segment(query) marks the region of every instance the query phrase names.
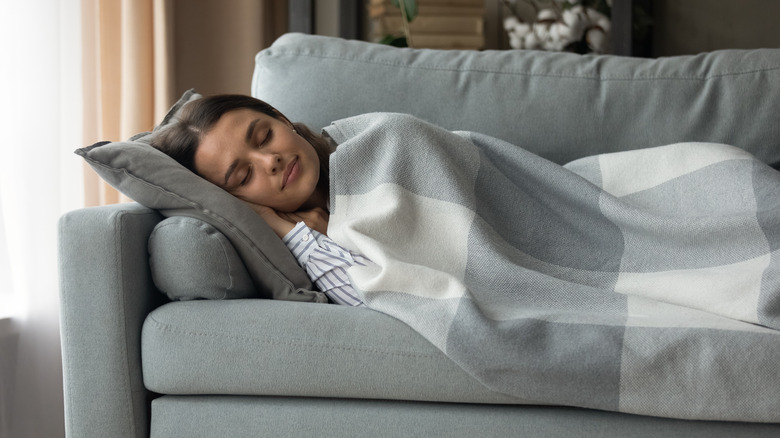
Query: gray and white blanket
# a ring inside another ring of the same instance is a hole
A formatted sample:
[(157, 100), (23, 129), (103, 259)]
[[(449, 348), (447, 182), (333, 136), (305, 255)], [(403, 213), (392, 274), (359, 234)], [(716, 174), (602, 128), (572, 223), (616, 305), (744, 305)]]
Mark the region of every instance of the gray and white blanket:
[(675, 418), (769, 422), (780, 421), (780, 173), (737, 148), (713, 144), (690, 143), (591, 157), (560, 166), (506, 142), (479, 134), (447, 131), (402, 114), (369, 114), (336, 122), (325, 130), (340, 146), (331, 158), (331, 214), (328, 232), (335, 241), (372, 259), (377, 266), (351, 268), (348, 274), (369, 307), (404, 321), (492, 390), (540, 403), (584, 407)]

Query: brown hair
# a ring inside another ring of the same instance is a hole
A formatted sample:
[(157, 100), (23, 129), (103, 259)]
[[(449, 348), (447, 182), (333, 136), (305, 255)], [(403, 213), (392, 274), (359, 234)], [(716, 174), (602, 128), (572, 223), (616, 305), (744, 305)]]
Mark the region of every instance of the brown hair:
[(250, 96), (231, 94), (224, 94), (206, 97), (192, 101), (183, 106), (178, 119), (161, 129), (151, 140), (151, 145), (173, 158), (179, 163), (194, 173), (198, 174), (194, 164), (195, 153), (200, 144), (202, 137), (212, 129), (222, 115), (231, 111), (248, 108), (285, 122), (295, 129), (316, 150), (320, 163), (320, 178), (316, 189), (328, 198), (329, 156), (332, 151), (329, 143), (322, 137), (314, 133), (303, 124), (290, 122), (288, 118), (268, 103)]

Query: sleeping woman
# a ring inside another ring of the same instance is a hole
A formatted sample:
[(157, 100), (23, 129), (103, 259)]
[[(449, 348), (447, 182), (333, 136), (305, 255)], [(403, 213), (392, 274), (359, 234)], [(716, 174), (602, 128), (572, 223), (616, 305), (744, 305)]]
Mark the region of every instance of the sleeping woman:
[[(680, 418), (722, 418), (721, 406), (732, 409), (734, 387), (747, 388), (738, 400), (745, 411), (726, 419), (745, 419), (758, 409), (754, 389), (776, 381), (780, 313), (780, 173), (736, 147), (704, 143), (686, 143), (587, 157), (562, 166), (502, 140), (476, 133), (447, 130), (408, 115), (375, 113), (334, 121), (321, 138), (259, 100), (243, 96), (213, 96), (186, 104), (178, 121), (160, 131), (152, 144), (192, 171), (249, 204), (284, 241), (318, 287), (335, 303), (365, 306), (405, 322), (492, 390), (536, 402), (657, 415), (680, 415), (668, 409), (668, 396), (646, 396), (649, 387), (663, 387), (694, 407)], [(776, 404), (765, 418), (778, 421)], [(701, 392), (703, 380), (716, 389)], [(728, 394), (715, 403), (709, 394)]]
[[(376, 113), (335, 121), (321, 137), (299, 123), (294, 123), (266, 102), (243, 95), (219, 95), (198, 99), (185, 105), (178, 119), (154, 137), (152, 144), (187, 168), (251, 206), (282, 239), (321, 291), (335, 303), (372, 306), (370, 302), (388, 290), (397, 290), (406, 296), (460, 297), (482, 292), (492, 299), (501, 291), (523, 310), (538, 303), (518, 292), (546, 287), (545, 300), (570, 300), (575, 296), (592, 303), (629, 294), (694, 307), (754, 323), (768, 324), (761, 311), (732, 306), (731, 289), (748, 290), (748, 286), (717, 282), (720, 296), (698, 280), (707, 269), (729, 278), (743, 278), (730, 271), (741, 263), (757, 263), (750, 280), (759, 279), (766, 268), (756, 258), (774, 245), (776, 221), (777, 197), (769, 195), (780, 188), (777, 172), (739, 148), (707, 143), (685, 143), (585, 158), (561, 166), (509, 143), (476, 133), (449, 131), (407, 115)], [(700, 284), (698, 292), (670, 290), (667, 283), (680, 284), (680, 276)]]
[(328, 158), (332, 148), (325, 139), (311, 132), (305, 125), (292, 123), (276, 109), (261, 100), (241, 95), (218, 95), (199, 99), (185, 106), (179, 120), (155, 138), (153, 145), (193, 172), (242, 200), (254, 209), (286, 244), (318, 287), (335, 303), (362, 306), (362, 302), (354, 293), (345, 270), (355, 264), (365, 265), (370, 262), (359, 254), (344, 249), (327, 237), (328, 214)]

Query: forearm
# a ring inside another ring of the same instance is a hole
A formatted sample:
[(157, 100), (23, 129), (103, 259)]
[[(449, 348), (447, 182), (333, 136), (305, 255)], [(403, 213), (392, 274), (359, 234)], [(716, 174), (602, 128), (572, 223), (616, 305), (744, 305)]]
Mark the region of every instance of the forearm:
[(335, 303), (354, 306), (364, 306), (363, 302), (352, 286), (347, 270), (354, 265), (366, 266), (370, 264), (370, 260), (359, 254), (348, 250), (340, 246), (325, 235), (310, 229), (304, 222), (299, 222), (289, 234), (282, 239), (315, 284)]
[(290, 213), (280, 213), (267, 207), (251, 204), (249, 205), (260, 215), (288, 247), (314, 283), (335, 303), (354, 306), (363, 306), (364, 304), (353, 288), (347, 270), (354, 265), (365, 266), (372, 262), (363, 256), (345, 249), (328, 238), (324, 232), (327, 228), (329, 216), (325, 210), (319, 209)]

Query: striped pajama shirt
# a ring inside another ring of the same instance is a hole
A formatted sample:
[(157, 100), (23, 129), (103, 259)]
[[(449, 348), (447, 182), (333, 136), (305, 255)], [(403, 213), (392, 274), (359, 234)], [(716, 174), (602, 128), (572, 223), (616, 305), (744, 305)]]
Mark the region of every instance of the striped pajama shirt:
[(294, 228), (282, 239), (320, 291), (326, 294), (331, 301), (338, 304), (356, 306), (364, 306), (363, 302), (355, 292), (350, 279), (346, 271), (353, 265), (367, 266), (372, 262), (360, 254), (347, 250), (336, 243), (327, 236), (309, 228), (304, 222), (298, 222)]

